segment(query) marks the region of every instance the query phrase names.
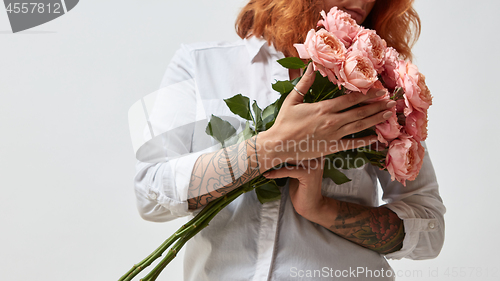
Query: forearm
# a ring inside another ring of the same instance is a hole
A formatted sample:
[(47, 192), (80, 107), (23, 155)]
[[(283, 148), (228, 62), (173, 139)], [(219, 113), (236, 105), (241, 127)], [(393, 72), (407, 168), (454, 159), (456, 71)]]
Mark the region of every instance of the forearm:
[(392, 211), (385, 207), (368, 207), (353, 203), (344, 202), (328, 197), (324, 197), (324, 202), (320, 211), (314, 216), (310, 216), (309, 220), (318, 223), (336, 234), (357, 244), (382, 254), (387, 254), (401, 249), (404, 236), (404, 230), (403, 221)]
[[(190, 210), (201, 208), (210, 202), (222, 196), (262, 174), (269, 165), (265, 162), (269, 157), (257, 142), (257, 135), (245, 141), (225, 148), (215, 152), (201, 155), (197, 160), (193, 168), (188, 193), (188, 204)], [(258, 140), (265, 139), (265, 135), (261, 133)]]

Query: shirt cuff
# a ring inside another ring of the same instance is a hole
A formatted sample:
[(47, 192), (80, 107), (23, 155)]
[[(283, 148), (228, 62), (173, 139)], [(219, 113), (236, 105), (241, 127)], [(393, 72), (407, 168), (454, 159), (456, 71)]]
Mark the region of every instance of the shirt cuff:
[(419, 242), (421, 234), (427, 232), (436, 232), (439, 228), (439, 223), (438, 219), (434, 218), (417, 218), (413, 216), (413, 212), (410, 206), (403, 202), (399, 201), (383, 205), (398, 215), (399, 218), (403, 220), (405, 235), (402, 248), (400, 250), (386, 255), (386, 258), (391, 259), (401, 259), (409, 256), (413, 253), (417, 246)]
[(194, 153), (170, 160), (170, 166), (173, 170), (174, 177), (164, 178), (164, 186), (173, 186), (172, 192), (171, 196), (166, 196), (160, 204), (168, 205), (168, 209), (172, 212), (172, 214), (180, 217), (190, 215), (194, 212), (189, 210), (188, 205), (188, 194), (189, 186), (194, 165), (199, 157), (206, 152), (202, 151)]

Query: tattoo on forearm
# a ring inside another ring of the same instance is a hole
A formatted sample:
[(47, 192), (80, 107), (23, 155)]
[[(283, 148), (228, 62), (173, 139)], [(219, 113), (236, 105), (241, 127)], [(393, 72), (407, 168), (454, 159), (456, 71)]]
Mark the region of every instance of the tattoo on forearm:
[(404, 230), (403, 221), (393, 212), (387, 208), (383, 207), (367, 207), (352, 203), (337, 201), (338, 206), (338, 214), (333, 225), (331, 225), (330, 230), (339, 235), (355, 243), (383, 254), (387, 254), (401, 249), (404, 236)]
[[(204, 206), (219, 197), (223, 196), (234, 189), (246, 183), (255, 177), (260, 175), (256, 147), (256, 136), (241, 143), (227, 147), (215, 152), (201, 155), (196, 162), (192, 172), (188, 194), (188, 201), (189, 209), (197, 209)], [(247, 150), (252, 152), (247, 154)]]

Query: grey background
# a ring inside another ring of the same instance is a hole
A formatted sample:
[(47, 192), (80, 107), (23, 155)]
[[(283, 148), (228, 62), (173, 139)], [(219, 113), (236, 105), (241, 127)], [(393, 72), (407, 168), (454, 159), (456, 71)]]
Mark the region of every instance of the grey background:
[[(132, 181), (135, 162), (128, 130), (127, 111), (134, 102), (157, 89), (169, 60), (181, 43), (214, 40), (235, 40), (234, 19), (244, 0), (138, 1), (106, 1), (89, 0), (81, 2), (67, 14), (48, 23), (17, 34), (11, 34), (6, 11), (0, 12), (0, 185), (0, 280), (115, 280), (150, 252), (186, 220), (159, 224), (143, 221), (136, 211)], [(498, 1), (417, 0), (417, 7), (423, 22), (422, 36), (415, 49), (416, 63), (427, 78), (428, 84), (435, 98), (430, 114), (428, 147), (437, 172), (447, 210), (447, 238), (442, 253), (437, 259), (426, 261), (391, 261), (392, 265), (398, 274), (414, 276), (398, 280), (425, 280), (431, 270), (439, 276), (438, 280), (498, 280), (490, 276), (499, 265), (498, 222), (498, 147), (499, 97), (497, 93), (499, 54), (496, 47), (500, 42), (497, 30), (500, 20), (497, 16), (500, 6)], [(182, 253), (164, 272), (160, 280), (182, 280)], [(462, 268), (467, 277), (452, 278), (454, 269), (459, 275)]]

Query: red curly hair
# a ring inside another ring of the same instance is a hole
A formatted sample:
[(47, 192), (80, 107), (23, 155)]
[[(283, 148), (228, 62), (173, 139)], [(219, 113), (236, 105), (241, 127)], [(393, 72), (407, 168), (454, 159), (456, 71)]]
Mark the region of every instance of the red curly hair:
[[(283, 52), (287, 56), (298, 56), (293, 43), (303, 43), (310, 28), (315, 28), (318, 21), (321, 17), (319, 12), (324, 9), (324, 0), (250, 0), (240, 13), (236, 21), (236, 32), (242, 38), (247, 38), (253, 36), (263, 37), (279, 51)], [(375, 30), (386, 41), (388, 45), (396, 49), (404, 59), (412, 59), (411, 48), (419, 37), (421, 28), (419, 16), (413, 7), (413, 0), (377, 0), (371, 12), (366, 19), (362, 26)]]

